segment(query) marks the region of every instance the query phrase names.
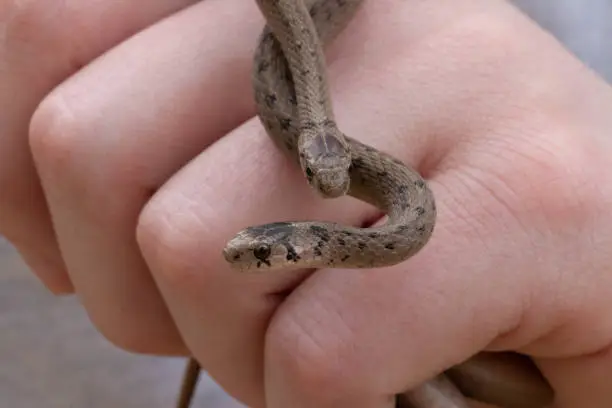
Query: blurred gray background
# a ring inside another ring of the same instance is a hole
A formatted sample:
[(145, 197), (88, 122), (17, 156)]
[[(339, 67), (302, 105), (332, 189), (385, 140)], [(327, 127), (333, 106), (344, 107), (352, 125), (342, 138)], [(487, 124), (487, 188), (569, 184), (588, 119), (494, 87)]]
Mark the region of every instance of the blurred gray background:
[[(15, 408), (103, 408), (112, 407), (135, 408), (169, 408), (174, 406), (184, 366), (184, 360), (133, 355), (114, 348), (97, 333), (74, 298), (55, 298), (46, 292), (29, 272), (6, 241), (0, 238), (0, 406)], [(612, 0), (522, 0), (514, 2), (543, 26), (557, 36), (577, 56), (612, 83)], [(200, 381), (193, 407), (208, 408), (236, 408), (240, 406), (216, 387), (207, 377)]]

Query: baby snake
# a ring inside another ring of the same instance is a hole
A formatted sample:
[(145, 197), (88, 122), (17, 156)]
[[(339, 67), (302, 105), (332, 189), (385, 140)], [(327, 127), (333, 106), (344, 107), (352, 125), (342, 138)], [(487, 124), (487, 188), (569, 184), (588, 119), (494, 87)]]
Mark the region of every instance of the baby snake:
[[(421, 176), (399, 160), (344, 135), (337, 127), (329, 94), (323, 45), (334, 39), (353, 17), (363, 0), (255, 0), (267, 21), (257, 47), (252, 78), (256, 104), (260, 120), (276, 145), (299, 163), (310, 185), (324, 198), (334, 198), (347, 194), (376, 206), (389, 216), (385, 225), (369, 228), (355, 228), (334, 223), (312, 222), (280, 222), (245, 228), (228, 242), (223, 252), (226, 260), (235, 268), (242, 270), (265, 270), (331, 267), (338, 268), (370, 268), (394, 265), (407, 259), (416, 253), (428, 242), (435, 226), (436, 212), (433, 194)], [(505, 408), (544, 408), (553, 398), (552, 390), (530, 360), (515, 353), (482, 353), (396, 398), (396, 406), (410, 408), (463, 408), (469, 406), (465, 396)], [(189, 394), (193, 389), (196, 363), (192, 360), (184, 380), (192, 387), (184, 387), (183, 394)], [(187, 407), (189, 398), (183, 395), (180, 407)]]

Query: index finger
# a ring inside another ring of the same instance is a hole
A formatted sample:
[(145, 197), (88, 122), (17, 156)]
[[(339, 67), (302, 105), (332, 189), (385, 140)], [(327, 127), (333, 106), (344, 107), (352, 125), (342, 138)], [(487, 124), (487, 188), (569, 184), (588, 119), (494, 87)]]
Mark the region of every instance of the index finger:
[(28, 142), (28, 129), (31, 117), (40, 101), (57, 85), (104, 52), (133, 34), (160, 19), (197, 1), (195, 0), (151, 0), (144, 8), (140, 3), (128, 2), (87, 1), (66, 0), (59, 4), (36, 0), (24, 2), (8, 2), (1, 14), (3, 31), (0, 53), (0, 179), (0, 230), (17, 248), (28, 264), (49, 289), (55, 292), (70, 292), (72, 288), (55, 237), (47, 206), (30, 153)]

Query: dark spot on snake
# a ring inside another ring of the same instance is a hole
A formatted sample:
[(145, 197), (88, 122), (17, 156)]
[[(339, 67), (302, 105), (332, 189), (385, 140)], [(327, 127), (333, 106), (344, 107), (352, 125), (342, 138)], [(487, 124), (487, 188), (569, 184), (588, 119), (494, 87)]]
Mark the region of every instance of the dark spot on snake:
[(291, 244), (285, 243), (285, 246), (287, 250), (286, 260), (289, 261), (297, 262), (300, 258), (300, 257), (295, 250), (295, 249)]
[(421, 206), (415, 207), (415, 211), (418, 216), (422, 216), (425, 212), (425, 209)]
[(395, 245), (392, 243), (388, 243), (385, 245), (385, 249), (392, 250), (394, 250), (395, 249)]
[(259, 74), (261, 74), (266, 71), (269, 67), (270, 65), (268, 61), (264, 60), (260, 60), (259, 65), (258, 63), (257, 70)]
[(422, 234), (425, 233), (427, 228), (423, 225), (421, 225), (416, 228), (416, 229), (418, 232)]
[(349, 231), (340, 231), (340, 233), (348, 237), (353, 235), (353, 233)]
[(388, 176), (388, 172), (386, 171), (381, 171), (377, 173), (379, 177), (384, 178), (386, 178)]
[(340, 238), (337, 239), (337, 244), (341, 246), (345, 246), (346, 245), (346, 241), (344, 239)]
[(350, 255), (344, 255), (341, 259), (342, 263), (343, 262), (350, 258)]
[(367, 245), (363, 242), (359, 242), (358, 245), (358, 246), (360, 250), (364, 250), (365, 249)]
[(408, 187), (406, 185), (402, 184), (400, 184), (397, 188), (398, 193), (403, 195), (407, 193)]
[(310, 167), (306, 167), (305, 171), (308, 181), (312, 181), (314, 174), (311, 168)]
[(400, 233), (410, 232), (411, 231), (411, 227), (407, 225), (401, 225), (397, 226), (397, 231)]
[(288, 98), (288, 102), (292, 105), (296, 106), (297, 105), (297, 101), (295, 96), (291, 96)]
[(330, 240), (330, 235), (328, 231), (324, 228), (316, 225), (311, 225), (309, 228), (311, 233), (321, 239), (322, 241), (327, 242)]
[(368, 236), (370, 238), (375, 239), (379, 237), (379, 234), (376, 232), (371, 232), (373, 233), (369, 233)]
[(419, 188), (424, 188), (425, 186), (425, 182), (421, 179), (419, 179), (414, 182), (415, 186), (417, 186)]
[(322, 257), (322, 252), (320, 248), (319, 247), (315, 247), (313, 250), (313, 251), (315, 255), (320, 257), (321, 255)]
[(266, 105), (270, 108), (273, 108), (276, 103), (278, 99), (276, 95), (274, 94), (266, 94), (265, 97), (265, 101)]
[(363, 159), (359, 157), (354, 157), (356, 158), (353, 158), (351, 165), (354, 168), (359, 168), (363, 167), (364, 163), (364, 161)]
[(291, 125), (291, 119), (284, 118), (279, 120), (279, 124), (281, 128), (283, 131), (287, 131), (290, 129)]
[(233, 260), (235, 260), (235, 261), (240, 259), (241, 255), (240, 254), (236, 254), (233, 256)]
[(303, 121), (300, 127), (300, 130), (312, 130), (318, 127), (316, 122), (312, 121)]

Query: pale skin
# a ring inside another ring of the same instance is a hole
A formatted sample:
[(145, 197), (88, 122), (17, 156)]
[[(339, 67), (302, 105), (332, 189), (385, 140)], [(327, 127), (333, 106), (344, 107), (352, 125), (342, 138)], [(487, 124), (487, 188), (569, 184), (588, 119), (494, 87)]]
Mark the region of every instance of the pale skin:
[(231, 271), (220, 253), (227, 239), (246, 226), (287, 219), (327, 219), (355, 225), (378, 219), (377, 211), (353, 199), (322, 200), (308, 188), (299, 169), (274, 148), (254, 114), (249, 78), (252, 52), (263, 21), (252, 0), (149, 1), (147, 7), (131, 2), (89, 2), (70, 0), (55, 6), (46, 1), (8, 2), (0, 15), (5, 28), (0, 48), (0, 232), (14, 243), (37, 275), (55, 293), (77, 293), (98, 330), (118, 347), (137, 352), (174, 355), (192, 353), (227, 392), (252, 407), (390, 407), (391, 396), (482, 350), (517, 350), (531, 355), (557, 392), (556, 408), (608, 407), (612, 402), (612, 295), (612, 214), (612, 89), (541, 30), (502, 0), (369, 1), (328, 50), (329, 73), (338, 125), (357, 139), (391, 153), (418, 169), (428, 180), (438, 203), (437, 229), (425, 249), (404, 264), (373, 271), (298, 271), (250, 276)]

